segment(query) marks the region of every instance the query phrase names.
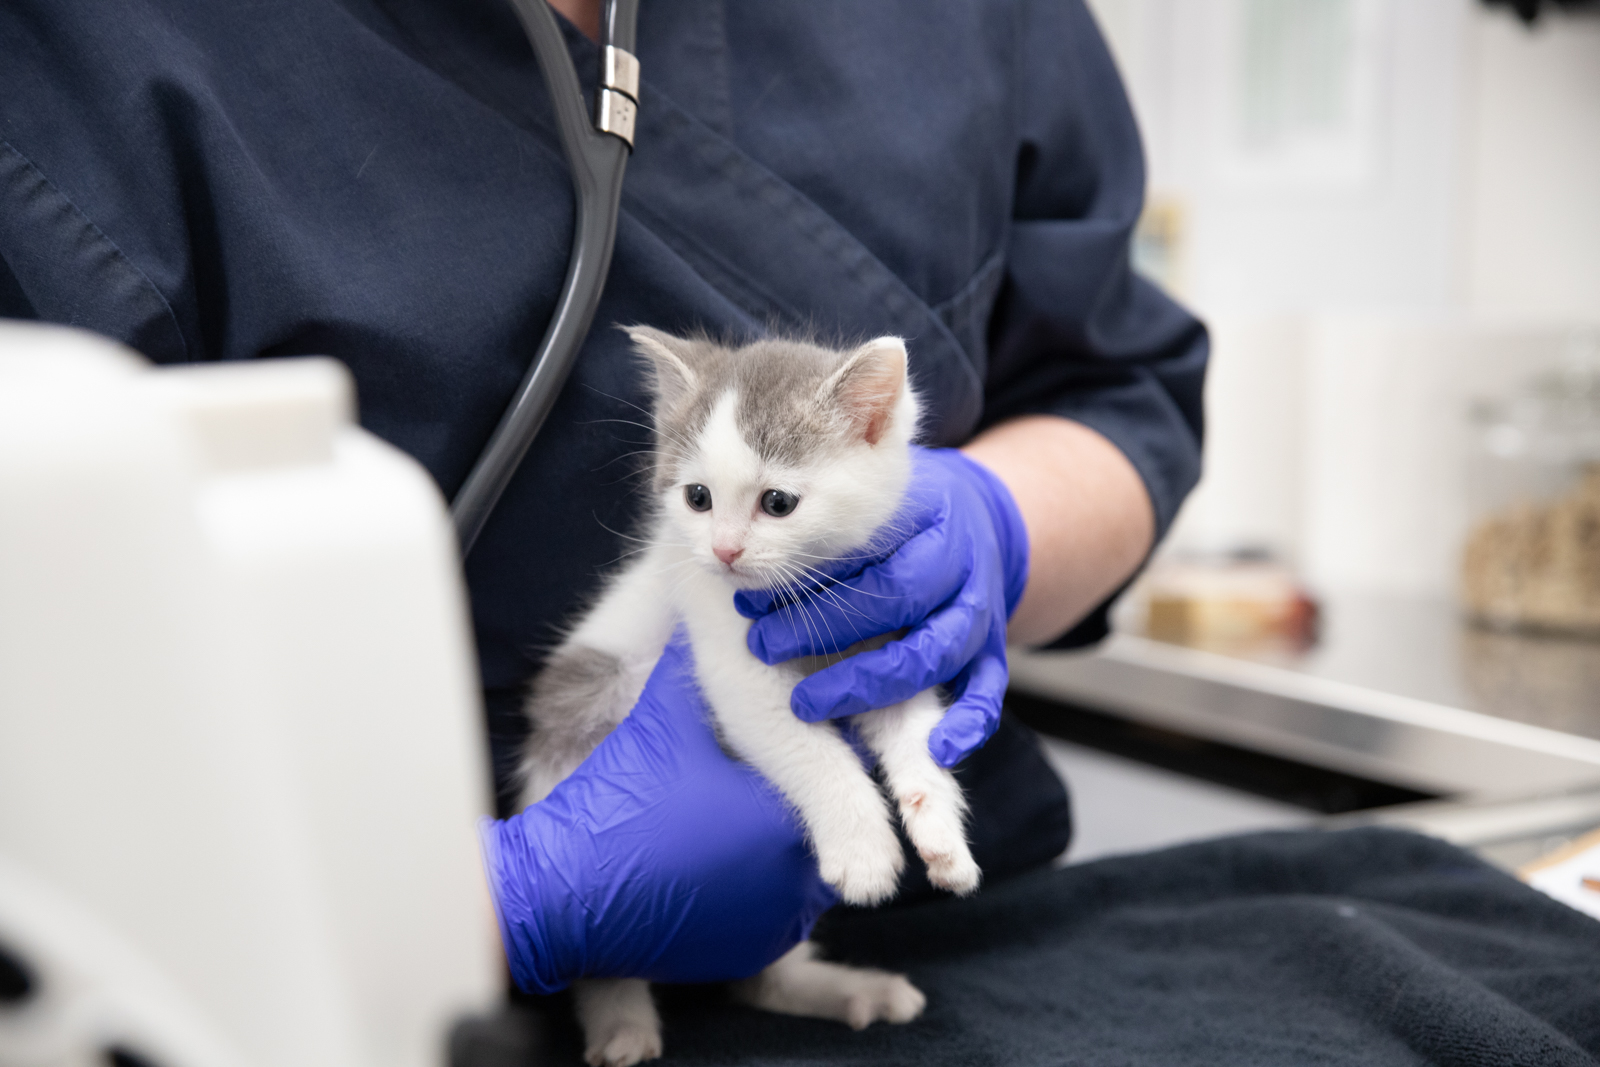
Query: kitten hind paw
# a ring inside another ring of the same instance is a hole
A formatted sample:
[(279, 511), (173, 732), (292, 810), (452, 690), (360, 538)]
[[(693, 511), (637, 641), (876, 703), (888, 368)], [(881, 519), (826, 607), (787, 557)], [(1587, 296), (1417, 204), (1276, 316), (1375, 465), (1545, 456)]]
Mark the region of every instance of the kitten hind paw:
[(622, 1025), (606, 1036), (604, 1044), (593, 1044), (586, 1050), (585, 1061), (592, 1067), (632, 1067), (641, 1062), (655, 1059), (661, 1056), (663, 1048), (660, 1032), (655, 1028), (634, 1023)]
[(903, 976), (896, 974), (872, 973), (847, 997), (844, 1020), (853, 1030), (863, 1030), (873, 1022), (882, 1021), (894, 1024), (902, 1024), (912, 1021), (922, 1013), (926, 1003), (925, 995)]

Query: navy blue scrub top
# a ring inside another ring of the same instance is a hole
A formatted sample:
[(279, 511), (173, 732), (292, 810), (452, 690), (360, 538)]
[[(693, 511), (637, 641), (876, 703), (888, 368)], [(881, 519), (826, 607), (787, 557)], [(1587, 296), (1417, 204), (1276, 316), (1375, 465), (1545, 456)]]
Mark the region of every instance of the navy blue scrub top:
[[(1024, 413), (1051, 413), (1089, 424), (1119, 446), (1144, 478), (1162, 532), (1198, 476), (1207, 339), (1201, 324), (1129, 269), (1129, 237), (1144, 195), (1138, 132), (1111, 59), (1085, 7), (1075, 0), (882, 0), (645, 0), (639, 20), (643, 105), (609, 281), (592, 333), (553, 414), (478, 543), (467, 567), (485, 687), (504, 690), (525, 681), (562, 623), (620, 554), (640, 504), (637, 450), (647, 447), (642, 380), (618, 323), (739, 338), (785, 329), (843, 340), (893, 333), (907, 338), (931, 444), (959, 445), (985, 426)], [(355, 372), (363, 425), (420, 459), (448, 495), (460, 485), (519, 381), (548, 321), (567, 263), (572, 223), (571, 190), (537, 65), (506, 0), (6, 0), (0, 7), (0, 315), (72, 323), (120, 339), (160, 363), (331, 353)], [(597, 47), (568, 27), (569, 44), (586, 86), (595, 83)], [(1066, 639), (1079, 644), (1104, 634), (1103, 608)]]

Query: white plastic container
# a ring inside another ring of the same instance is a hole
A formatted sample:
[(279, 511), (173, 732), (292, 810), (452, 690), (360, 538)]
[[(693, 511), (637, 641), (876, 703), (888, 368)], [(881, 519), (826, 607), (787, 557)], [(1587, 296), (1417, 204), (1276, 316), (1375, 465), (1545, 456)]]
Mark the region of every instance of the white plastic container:
[(298, 359), (155, 370), (112, 344), (82, 332), (0, 321), (0, 946), (23, 959), (35, 979), (32, 995), (0, 1011), (0, 1064), (93, 1064), (113, 1044), (169, 1067), (421, 1067), (442, 1064), (448, 1026), (498, 997), (502, 963), (482, 880), (473, 825), (490, 800), (462, 584), (447, 514), (433, 483), (414, 461), (352, 424), (351, 381), (337, 361)]

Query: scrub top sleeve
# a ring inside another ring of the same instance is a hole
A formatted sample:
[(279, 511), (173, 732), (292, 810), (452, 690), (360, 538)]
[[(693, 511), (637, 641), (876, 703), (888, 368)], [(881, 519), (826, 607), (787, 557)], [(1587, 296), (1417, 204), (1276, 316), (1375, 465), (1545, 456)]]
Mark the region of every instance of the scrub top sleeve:
[[(1138, 130), (1115, 66), (1095, 23), (1082, 3), (1043, 2), (1030, 5), (1019, 43), (1024, 58), (1018, 73), (1020, 148), (1006, 275), (989, 327), (990, 356), (983, 426), (1027, 414), (1052, 414), (1079, 421), (1104, 435), (1126, 455), (1143, 479), (1153, 505), (1157, 540), (1163, 537), (1199, 476), (1203, 420), (1201, 398), (1209, 347), (1204, 325), (1130, 268), (1130, 241), (1144, 198), (1144, 165)], [(1057, 645), (1087, 644), (1106, 633), (1104, 604)]]

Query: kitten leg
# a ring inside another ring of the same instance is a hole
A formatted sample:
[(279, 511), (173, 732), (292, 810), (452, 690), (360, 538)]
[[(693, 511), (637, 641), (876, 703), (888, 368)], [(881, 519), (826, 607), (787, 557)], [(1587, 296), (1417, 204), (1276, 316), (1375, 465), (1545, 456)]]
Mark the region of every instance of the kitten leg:
[(723, 704), (714, 702), (722, 736), (733, 752), (759, 770), (796, 809), (811, 841), (821, 876), (850, 904), (873, 905), (891, 897), (896, 889), (905, 860), (883, 797), (855, 753), (831, 723), (805, 724), (790, 712), (786, 692), (780, 703), (741, 707), (736, 713), (723, 715)]
[(965, 837), (964, 820), (967, 809), (965, 798), (953, 775), (934, 761), (927, 747), (929, 733), (945, 714), (937, 695), (930, 689), (899, 705), (858, 715), (854, 720), (861, 738), (876, 755), (908, 835), (926, 866), (931, 883), (964, 896), (977, 888), (981, 875)]
[(660, 1020), (651, 997), (648, 982), (640, 979), (587, 979), (574, 982), (572, 986), (577, 1016), (585, 1037), (585, 1060), (592, 1067), (627, 1067), (659, 1057), (662, 1052)]
[(750, 622), (736, 614), (725, 584), (717, 582), (684, 583), (685, 614), (696, 662), (696, 673), (725, 742), (731, 750), (765, 776), (796, 809), (817, 855), (821, 876), (849, 903), (874, 905), (895, 892), (904, 859), (885, 800), (857, 756), (832, 723), (805, 723), (792, 713), (789, 699), (798, 676), (794, 671), (766, 665), (749, 653), (745, 641)]
[(816, 960), (814, 945), (808, 941), (800, 944), (756, 976), (733, 984), (732, 991), (738, 1001), (772, 1012), (840, 1021), (859, 1031), (877, 1020), (904, 1024), (921, 1015), (926, 997), (902, 975)]
[[(663, 578), (671, 562), (655, 549), (618, 574), (549, 659), (532, 686), (524, 708), (532, 726), (522, 765), (524, 806), (542, 800), (583, 761), (631, 711), (665, 645), (676, 617), (663, 591)], [(660, 1024), (646, 981), (633, 979), (587, 979), (573, 982), (574, 1005), (586, 1042), (585, 1061), (593, 1067), (628, 1067), (662, 1055)]]

